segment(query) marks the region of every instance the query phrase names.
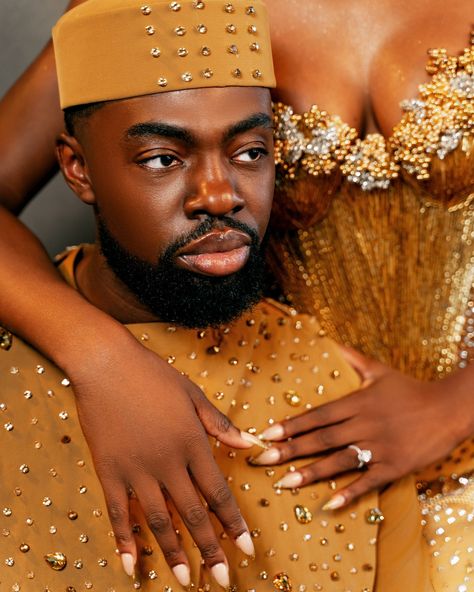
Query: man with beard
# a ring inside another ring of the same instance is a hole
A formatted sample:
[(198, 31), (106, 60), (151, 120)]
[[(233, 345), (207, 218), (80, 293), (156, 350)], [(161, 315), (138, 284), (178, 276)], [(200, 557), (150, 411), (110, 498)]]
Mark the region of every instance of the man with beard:
[[(54, 35), (61, 96), (67, 131), (58, 141), (58, 157), (65, 180), (80, 199), (95, 209), (98, 233), (97, 244), (71, 249), (60, 262), (62, 276), (90, 301), (126, 325), (133, 336), (198, 385), (221, 413), (222, 422), (231, 421), (247, 430), (247, 439), (272, 427), (276, 419), (297, 414), (344, 395), (358, 386), (358, 377), (312, 319), (262, 297), (264, 237), (270, 213), (274, 178), (271, 105), (268, 87), (274, 84), (265, 8), (261, 3), (225, 2), (221, 0), (170, 2), (161, 0), (141, 6), (133, 0), (92, 0), (60, 19)], [(198, 462), (191, 461), (184, 472), (166, 461), (167, 449), (150, 450), (167, 470), (155, 481), (144, 473), (121, 495), (111, 498), (108, 471), (114, 458), (105, 454), (91, 458), (79, 422), (69, 380), (53, 364), (15, 336), (3, 330), (0, 360), (2, 429), (2, 572), (0, 582), (12, 590), (169, 590), (177, 583), (207, 591), (232, 586), (237, 590), (313, 590), (372, 589), (375, 579), (394, 572), (403, 580), (403, 565), (409, 558), (412, 580), (425, 574), (416, 505), (410, 483), (392, 488), (385, 519), (391, 526), (378, 544), (377, 531), (384, 518), (378, 507), (378, 493), (368, 494), (335, 515), (330, 512), (350, 502), (334, 492), (348, 480), (324, 481), (336, 462), (342, 473), (370, 462), (370, 451), (337, 440), (335, 428), (319, 432), (331, 436), (338, 452), (317, 464), (304, 460), (291, 464), (281, 457), (278, 471), (262, 466), (277, 449), (273, 447), (254, 459), (215, 440), (212, 451), (180, 421), (181, 403), (165, 411), (169, 425), (183, 430), (186, 450), (199, 446)], [(139, 415), (141, 401), (137, 397), (126, 416), (112, 417), (127, 430)], [(114, 556), (114, 532), (124, 571)], [(314, 453), (314, 442), (305, 454), (303, 436), (299, 457)], [(141, 458), (130, 457), (130, 462), (140, 469)], [(383, 569), (376, 562), (387, 553)], [(234, 434), (235, 447), (245, 447)], [(404, 517), (396, 516), (402, 502)]]

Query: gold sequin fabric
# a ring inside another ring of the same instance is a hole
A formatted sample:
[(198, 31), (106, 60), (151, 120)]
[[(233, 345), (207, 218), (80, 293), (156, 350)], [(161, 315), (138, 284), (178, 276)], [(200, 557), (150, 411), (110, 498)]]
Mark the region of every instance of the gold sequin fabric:
[[(418, 96), (401, 104), (402, 116), (389, 139), (373, 133), (364, 139), (334, 116), (312, 108), (315, 117), (295, 114), (289, 106), (275, 104), (278, 182), (269, 262), (281, 291), (295, 308), (315, 314), (329, 335), (420, 379), (431, 380), (441, 378), (454, 370), (465, 367), (472, 358), (474, 342), (474, 252), (473, 248), (474, 226), (474, 48), (472, 44), (456, 57), (441, 49), (430, 51), (427, 70), (432, 79), (420, 87)], [(474, 539), (472, 524), (474, 513), (474, 443), (468, 440), (447, 459), (422, 473), (418, 484), (426, 538), (433, 561), (433, 576), (437, 590), (463, 592), (474, 589), (472, 574)]]
[[(131, 507), (140, 544), (140, 569), (134, 582), (122, 572), (100, 485), (76, 415), (72, 386), (58, 369), (18, 338), (12, 335), (9, 349), (0, 350), (0, 448), (2, 452), (2, 486), (0, 490), (0, 583), (2, 591), (82, 591), (119, 592), (136, 589), (170, 592), (179, 588), (133, 499)], [(396, 592), (401, 581), (407, 589), (416, 578), (423, 578), (422, 592), (431, 590), (427, 581), (415, 490), (411, 478), (398, 483), (379, 496), (375, 492), (339, 512), (323, 512), (321, 507), (335, 491), (354, 475), (292, 491), (277, 490), (273, 485), (290, 467), (286, 465), (273, 468), (250, 466), (245, 458), (256, 451), (236, 451), (213, 443), (214, 454), (247, 520), (256, 548), (256, 558), (247, 558), (227, 539), (218, 523), (214, 523), (230, 563), (232, 591), (273, 590), (290, 585), (294, 591), (374, 591), (374, 580), (386, 582), (379, 590)], [(213, 403), (243, 429), (257, 434), (276, 420), (335, 399), (358, 387), (358, 377), (343, 361), (334, 342), (322, 334), (318, 321), (266, 300), (250, 314), (225, 330), (197, 332), (157, 323), (130, 325), (129, 329), (143, 345), (158, 353), (197, 383)], [(193, 590), (218, 591), (178, 516), (174, 517), (191, 564)]]

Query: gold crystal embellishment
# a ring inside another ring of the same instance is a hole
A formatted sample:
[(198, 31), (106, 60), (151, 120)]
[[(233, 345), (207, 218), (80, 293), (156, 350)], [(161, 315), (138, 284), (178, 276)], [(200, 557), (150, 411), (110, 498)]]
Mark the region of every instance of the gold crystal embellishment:
[(242, 71), (238, 68), (237, 68), (232, 71), (232, 76), (235, 78), (242, 78)]
[(166, 87), (168, 84), (168, 82), (166, 78), (164, 77), (160, 77), (157, 82), (160, 87)]
[(247, 30), (249, 34), (257, 34), (257, 27), (254, 25), (249, 25)]
[(61, 571), (66, 567), (67, 563), (67, 558), (63, 553), (59, 552), (54, 552), (48, 554), (44, 556), (46, 562), (53, 570), (57, 571)]
[(188, 51), (186, 48), (182, 47), (177, 49), (177, 54), (180, 57), (185, 57), (188, 55)]
[(273, 581), (273, 586), (275, 590), (282, 592), (292, 592), (292, 584), (290, 578), (286, 572), (280, 572), (274, 576)]
[(379, 508), (371, 508), (366, 512), (365, 517), (367, 523), (372, 524), (377, 524), (383, 522), (384, 518), (383, 514)]
[(296, 505), (294, 508), (295, 517), (300, 524), (308, 524), (312, 521), (313, 517), (312, 513), (311, 512), (306, 506), (300, 505)]
[(148, 5), (144, 5), (141, 7), (141, 11), (143, 15), (147, 16), (151, 14), (152, 10), (150, 6)]
[(234, 34), (236, 33), (237, 29), (235, 25), (233, 24), (228, 24), (225, 29), (227, 33)]
[(230, 13), (234, 13), (235, 11), (235, 9), (232, 3), (227, 3), (224, 7), (225, 12)]
[(249, 47), (251, 51), (256, 52), (258, 52), (260, 49), (260, 45), (258, 43), (254, 42), (255, 43), (251, 43)]
[(203, 34), (207, 33), (207, 29), (206, 25), (202, 24), (198, 24), (196, 27), (197, 32), (201, 34)]
[(156, 58), (160, 57), (161, 53), (161, 50), (157, 47), (153, 47), (150, 52), (153, 57)]
[(245, 11), (248, 16), (252, 16), (256, 15), (256, 11), (254, 7), (250, 5), (251, 6), (247, 6)]
[(229, 54), (237, 55), (238, 53), (238, 48), (235, 44), (231, 44), (233, 45), (228, 46), (227, 50)]
[(148, 35), (150, 35), (150, 36), (155, 34), (155, 28), (151, 25), (149, 25), (145, 27), (145, 30)]
[(212, 54), (210, 47), (204, 46), (201, 49), (201, 55), (206, 56), (206, 57)]
[(193, 77), (191, 73), (190, 72), (186, 72), (181, 75), (181, 79), (185, 82), (191, 82), (193, 79)]
[(253, 78), (257, 79), (261, 79), (263, 75), (262, 76), (262, 72), (258, 69), (254, 69), (252, 72), (252, 74)]
[(178, 2), (174, 1), (169, 4), (169, 8), (173, 11), (176, 12), (181, 10), (181, 4)]
[(291, 406), (295, 407), (300, 406), (302, 401), (301, 397), (296, 391), (292, 390), (287, 390), (284, 394), (285, 401)]
[(4, 329), (0, 327), (0, 349), (7, 351), (12, 347), (13, 342), (13, 338), (11, 333)]
[(205, 8), (205, 3), (202, 1), (194, 1), (192, 5), (194, 9), (196, 9), (201, 10)]
[(177, 36), (183, 36), (186, 34), (186, 30), (184, 26), (179, 26), (175, 28), (174, 31)]
[(209, 79), (213, 76), (213, 71), (211, 70), (213, 69), (207, 68), (203, 70), (201, 74), (204, 78)]

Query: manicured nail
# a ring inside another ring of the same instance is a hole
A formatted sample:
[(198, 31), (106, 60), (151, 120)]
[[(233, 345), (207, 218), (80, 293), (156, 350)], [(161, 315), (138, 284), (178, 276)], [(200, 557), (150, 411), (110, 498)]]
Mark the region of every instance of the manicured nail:
[(258, 446), (264, 449), (268, 449), (268, 446), (257, 437), (255, 435), (248, 433), (250, 432), (241, 431), (241, 438), (250, 444)]
[(276, 448), (272, 447), (267, 449), (258, 456), (251, 459), (251, 464), (259, 465), (263, 465), (277, 463), (280, 459), (280, 451)]
[(179, 564), (172, 568), (173, 573), (180, 584), (184, 587), (189, 587), (191, 580), (189, 567), (185, 564)]
[(290, 472), (286, 474), (276, 483), (274, 485), (275, 488), (282, 488), (293, 489), (298, 487), (302, 484), (303, 480), (303, 475), (297, 471), (293, 471), (295, 472)]
[(329, 510), (335, 510), (340, 508), (344, 505), (346, 501), (344, 496), (340, 494), (338, 494), (333, 497), (325, 504), (323, 505), (322, 510), (326, 511)]
[(237, 547), (247, 555), (251, 556), (255, 555), (255, 550), (253, 542), (251, 536), (249, 532), (245, 532), (238, 536), (235, 540)]
[(134, 575), (134, 569), (135, 563), (133, 555), (129, 553), (124, 553), (122, 554), (121, 555), (121, 559), (124, 571), (129, 577), (133, 577)]
[(212, 575), (218, 584), (222, 587), (226, 589), (228, 588), (230, 584), (229, 569), (225, 563), (218, 563), (211, 568)]
[(261, 437), (265, 440), (279, 440), (284, 438), (284, 431), (283, 427), (279, 424), (275, 424), (262, 432)]

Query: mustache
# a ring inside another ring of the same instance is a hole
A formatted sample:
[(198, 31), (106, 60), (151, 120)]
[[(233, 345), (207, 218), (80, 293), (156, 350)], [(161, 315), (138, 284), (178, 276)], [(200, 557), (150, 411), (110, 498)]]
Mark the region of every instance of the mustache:
[(224, 216), (217, 218), (208, 218), (198, 225), (199, 226), (190, 233), (181, 236), (168, 247), (164, 252), (163, 257), (171, 257), (178, 251), (190, 243), (203, 236), (212, 230), (228, 228), (239, 230), (250, 236), (251, 240), (251, 245), (255, 247), (259, 245), (260, 242), (258, 234), (255, 230), (246, 224), (229, 217)]

